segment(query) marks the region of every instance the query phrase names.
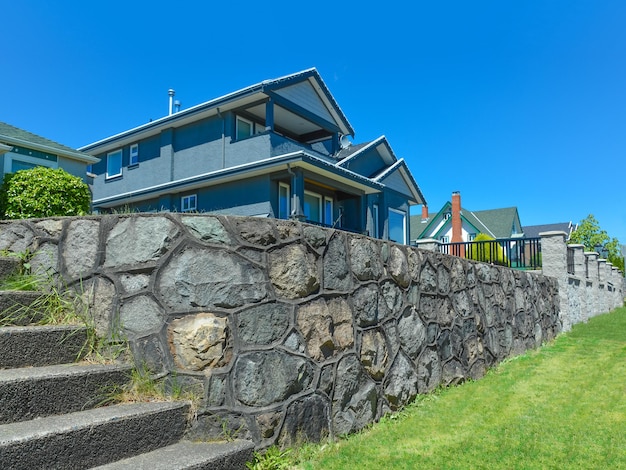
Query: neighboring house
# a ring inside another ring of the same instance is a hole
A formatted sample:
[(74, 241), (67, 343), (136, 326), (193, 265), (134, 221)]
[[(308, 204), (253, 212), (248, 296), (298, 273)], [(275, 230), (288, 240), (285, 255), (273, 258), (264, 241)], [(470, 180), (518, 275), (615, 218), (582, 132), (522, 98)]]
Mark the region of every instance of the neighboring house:
[(100, 212), (123, 209), (146, 211), (193, 211), (210, 213), (289, 218), (337, 227), (403, 243), (409, 242), (409, 206), (426, 202), (404, 160), (397, 158), (384, 136), (365, 144), (350, 145), (346, 137), (355, 135), (353, 129), (315, 68), (277, 79), (265, 81), (84, 146), (80, 149), (100, 157), (102, 161), (91, 168), (95, 176), (93, 187), (94, 208)]
[(480, 233), (486, 234), (496, 239), (522, 237), (524, 234), (516, 207), (476, 211), (470, 211), (462, 208), (460, 192), (452, 192), (452, 201), (446, 202), (440, 211), (435, 214), (429, 214), (426, 204), (422, 208), (422, 216), (411, 216), (411, 242), (421, 239), (434, 239), (446, 243), (466, 242), (471, 241)]
[(571, 235), (578, 227), (578, 225), (573, 223), (571, 222), (566, 222), (540, 225), (526, 226), (523, 227), (524, 237), (527, 238), (538, 238), (540, 233), (544, 232), (557, 231), (561, 231), (567, 233), (567, 240), (569, 240)]
[(88, 165), (96, 164), (100, 160), (88, 154), (71, 148), (0, 121), (0, 166), (1, 176), (21, 170), (42, 166), (53, 168), (61, 168), (67, 172), (79, 177), (87, 183), (91, 182), (86, 170)]

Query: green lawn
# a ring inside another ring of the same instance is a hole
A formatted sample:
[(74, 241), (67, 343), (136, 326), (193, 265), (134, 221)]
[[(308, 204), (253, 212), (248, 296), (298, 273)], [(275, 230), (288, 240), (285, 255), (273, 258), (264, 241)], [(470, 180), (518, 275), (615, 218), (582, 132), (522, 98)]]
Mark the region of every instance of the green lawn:
[(481, 379), (423, 397), (400, 414), (385, 418), (368, 430), (338, 442), (292, 452), (300, 461), (295, 468), (306, 469), (553, 469), (626, 469), (626, 307), (576, 326), (573, 330), (538, 350), (507, 361)]

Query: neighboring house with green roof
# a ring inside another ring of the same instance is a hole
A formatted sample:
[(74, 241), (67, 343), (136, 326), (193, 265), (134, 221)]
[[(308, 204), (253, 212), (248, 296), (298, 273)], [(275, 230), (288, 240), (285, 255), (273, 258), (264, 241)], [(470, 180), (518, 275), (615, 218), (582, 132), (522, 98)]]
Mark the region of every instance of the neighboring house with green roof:
[[(486, 234), (496, 239), (523, 237), (523, 231), (517, 208), (513, 207), (476, 211), (470, 211), (460, 206), (460, 193), (454, 192), (452, 201), (446, 202), (439, 212), (434, 214), (428, 213), (427, 206), (423, 207), (422, 215), (411, 216), (410, 223), (410, 237), (411, 243), (421, 239), (434, 239), (446, 243), (457, 241), (470, 242), (480, 233)], [(457, 238), (454, 241), (453, 226), (456, 219), (459, 228)], [(454, 208), (458, 206), (458, 211)]]
[(43, 166), (51, 168), (61, 168), (71, 174), (79, 177), (87, 183), (91, 183), (87, 171), (87, 166), (99, 162), (99, 158), (90, 155), (3, 122), (0, 122), (0, 168), (2, 179), (6, 173), (12, 173), (20, 170)]

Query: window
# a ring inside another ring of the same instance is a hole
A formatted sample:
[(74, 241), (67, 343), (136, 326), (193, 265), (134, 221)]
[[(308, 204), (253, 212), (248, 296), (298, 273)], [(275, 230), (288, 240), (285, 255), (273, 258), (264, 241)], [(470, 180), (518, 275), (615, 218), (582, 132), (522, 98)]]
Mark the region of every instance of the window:
[(181, 199), (181, 211), (184, 212), (191, 211), (195, 211), (197, 208), (197, 198), (196, 194), (192, 194), (194, 195), (183, 196)]
[(122, 150), (120, 149), (113, 152), (107, 153), (107, 163), (106, 178), (111, 178), (121, 176), (122, 172)]
[(138, 144), (134, 144), (130, 146), (130, 151), (129, 166), (136, 165), (139, 163), (139, 153)]
[(477, 235), (476, 233), (469, 233), (468, 236), (468, 241), (471, 241), (475, 240), (475, 239)]
[(401, 211), (390, 208), (388, 217), (389, 235), (389, 240), (399, 243), (406, 244), (406, 213)]
[(290, 202), (291, 197), (290, 188), (288, 184), (283, 183), (279, 183), (278, 211), (278, 218), (285, 219), (289, 218), (291, 213)]
[(252, 136), (253, 132), (253, 126), (254, 126), (253, 122), (243, 118), (237, 115), (236, 122), (236, 140), (240, 140)]
[(441, 236), (440, 239), (441, 242), (444, 243), (449, 243), (450, 241), (449, 242), (449, 237), (447, 236)]
[(324, 199), (324, 224), (331, 226), (335, 225), (334, 224), (333, 211), (333, 199), (330, 197), (325, 196)]
[(303, 203), (304, 207), (304, 213), (306, 220), (314, 222), (322, 222), (322, 199), (321, 195), (308, 191), (304, 191), (304, 199)]
[(445, 212), (443, 215), (444, 220), (447, 220), (451, 218), (451, 212)]
[(379, 233), (379, 208), (378, 204), (373, 204), (372, 209), (372, 221), (373, 227), (372, 236), (375, 238), (380, 238)]

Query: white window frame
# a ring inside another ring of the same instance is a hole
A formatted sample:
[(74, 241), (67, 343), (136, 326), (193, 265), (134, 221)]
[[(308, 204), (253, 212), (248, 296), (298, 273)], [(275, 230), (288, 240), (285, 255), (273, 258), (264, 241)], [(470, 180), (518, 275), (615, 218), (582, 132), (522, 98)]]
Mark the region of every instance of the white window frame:
[[(330, 226), (334, 225), (334, 201), (332, 197), (328, 196), (324, 196), (323, 201), (323, 210), (322, 215), (323, 223)], [(330, 202), (330, 208), (327, 207)]]
[[(254, 135), (254, 122), (238, 115), (236, 117), (236, 128), (235, 130), (236, 140), (242, 140), (251, 136)], [(239, 134), (240, 122), (244, 122), (250, 126), (250, 131), (248, 135), (240, 137)]]
[(181, 212), (186, 212), (193, 211), (197, 210), (197, 194), (190, 194), (192, 195), (182, 196), (181, 199)]
[(373, 227), (372, 234), (373, 238), (380, 238), (379, 235), (379, 205), (377, 204), (373, 204), (372, 207), (372, 221)]
[[(123, 154), (122, 149), (117, 149), (117, 150), (107, 153), (106, 168), (106, 174), (105, 179), (109, 179), (121, 176), (122, 175), (123, 159)], [(119, 155), (119, 172), (113, 174), (109, 173), (111, 160), (114, 156), (118, 157), (116, 156)]]
[(441, 242), (446, 244), (450, 243), (450, 239), (449, 236), (441, 236), (440, 239)]
[[(308, 195), (314, 197), (318, 200), (318, 211), (320, 216), (320, 220), (315, 220), (311, 219), (307, 215), (307, 220), (309, 220), (313, 222), (323, 223), (324, 218), (323, 215), (323, 198), (321, 194), (306, 190), (305, 189), (304, 194), (304, 195)], [(304, 200), (303, 202), (303, 207), (304, 205)], [(305, 214), (306, 216), (306, 211)]]
[[(407, 216), (406, 212), (397, 209), (389, 208), (388, 210), (390, 215), (393, 213), (402, 216), (402, 240), (393, 240), (398, 243), (406, 244), (406, 230)], [(391, 226), (390, 221), (391, 217), (388, 216), (388, 237), (391, 241)]]
[(133, 165), (138, 165), (139, 161), (139, 150), (138, 143), (137, 143), (130, 145), (129, 156), (129, 166)]
[(285, 190), (287, 195), (286, 200), (286, 214), (284, 214), (284, 219), (288, 218), (291, 214), (291, 189), (289, 184), (281, 182), (279, 182), (278, 203), (278, 218), (283, 218), (283, 214), (281, 214), (281, 190)]

